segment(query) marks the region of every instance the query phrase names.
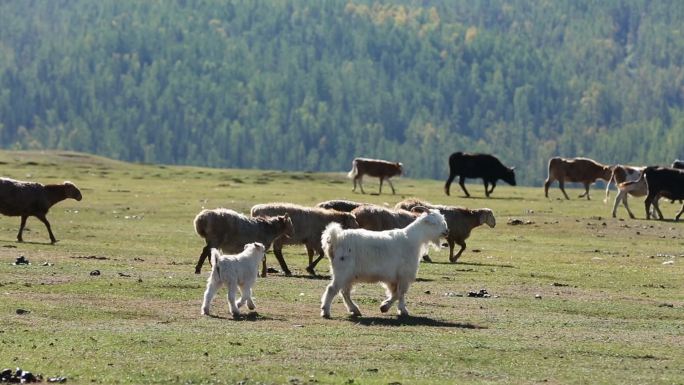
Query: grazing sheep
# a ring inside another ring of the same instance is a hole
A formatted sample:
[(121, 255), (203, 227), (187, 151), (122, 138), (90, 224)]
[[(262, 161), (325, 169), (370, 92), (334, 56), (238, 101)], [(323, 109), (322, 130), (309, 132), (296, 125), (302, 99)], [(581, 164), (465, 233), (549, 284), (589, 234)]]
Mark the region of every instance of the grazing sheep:
[[(409, 210), (420, 206), (439, 210), (445, 218), (449, 228), (449, 232), (446, 238), (449, 248), (449, 262), (456, 263), (458, 259), (466, 248), (465, 240), (470, 236), (472, 229), (486, 223), (490, 227), (495, 227), (496, 223), (492, 210), (487, 208), (477, 209), (470, 209), (459, 207), (439, 205), (433, 205), (428, 202), (421, 201), (414, 199), (407, 199), (397, 204), (395, 208), (400, 209)], [(454, 256), (454, 245), (457, 244), (461, 247), (457, 254)], [(424, 256), (424, 260), (429, 261), (429, 257)]]
[[(211, 255), (211, 248), (217, 248), (226, 253), (240, 253), (246, 244), (253, 242), (264, 244), (267, 250), (276, 239), (292, 236), (293, 232), (292, 220), (286, 215), (269, 218), (251, 218), (229, 209), (218, 208), (213, 210), (203, 210), (195, 217), (194, 222), (195, 229), (198, 235), (205, 239), (206, 244), (199, 257), (195, 270), (195, 274), (200, 274), (204, 260)], [(264, 259), (261, 276), (266, 276), (266, 264)]]
[[(223, 287), (228, 287), (228, 304), (233, 317), (237, 318), (240, 314), (239, 308), (246, 303), (250, 310), (255, 310), (255, 305), (252, 299), (252, 290), (258, 274), (258, 268), (259, 262), (264, 260), (266, 248), (263, 244), (256, 242), (245, 245), (243, 252), (237, 255), (221, 255), (217, 249), (211, 249), (211, 255), (212, 271), (208, 278), (201, 311), (201, 315), (209, 315), (211, 302), (218, 290)], [(241, 297), (237, 303), (235, 297), (238, 287), (241, 293)]]
[(81, 192), (73, 183), (66, 181), (62, 184), (51, 184), (45, 185), (34, 182), (19, 181), (7, 178), (0, 178), (0, 214), (8, 216), (21, 216), (21, 222), (17, 238), (18, 242), (23, 242), (22, 235), (28, 216), (34, 216), (44, 223), (48, 231), (51, 242), (53, 245), (58, 241), (53, 234), (50, 224), (45, 216), (54, 204), (71, 197), (79, 202), (82, 198)]
[(430, 210), (404, 228), (377, 232), (364, 229), (353, 229), (343, 230), (338, 223), (331, 223), (326, 227), (321, 240), (325, 253), (330, 260), (332, 271), (332, 280), (322, 296), (321, 317), (329, 318), (331, 302), (340, 291), (347, 309), (354, 316), (360, 316), (361, 312), (350, 296), (352, 287), (356, 282), (381, 282), (385, 288), (388, 298), (382, 302), (380, 309), (383, 313), (388, 311), (394, 302), (398, 300), (398, 313), (403, 316), (409, 315), (405, 303), (405, 295), (410, 285), (416, 278), (421, 252), (427, 244), (447, 234), (447, 225), (442, 215), (436, 210)]
[(364, 203), (360, 203), (352, 201), (346, 200), (328, 200), (330, 201), (319, 202), (315, 207), (332, 210), (335, 210), (345, 212), (350, 212), (360, 206), (364, 205)]
[[(291, 273), (282, 255), (282, 246), (288, 244), (305, 244), (309, 261), (306, 271), (312, 275), (316, 274), (314, 269), (317, 264), (324, 256), (320, 241), (322, 232), (329, 223), (334, 222), (341, 224), (343, 228), (359, 228), (353, 215), (349, 213), (303, 206), (287, 203), (270, 203), (268, 204), (259, 204), (252, 207), (251, 212), (252, 217), (270, 217), (278, 215), (287, 215), (291, 218), (295, 233), (287, 239), (283, 238), (276, 240), (273, 245), (274, 253), (285, 275), (290, 277)], [(314, 253), (318, 253), (318, 258), (313, 260)]]

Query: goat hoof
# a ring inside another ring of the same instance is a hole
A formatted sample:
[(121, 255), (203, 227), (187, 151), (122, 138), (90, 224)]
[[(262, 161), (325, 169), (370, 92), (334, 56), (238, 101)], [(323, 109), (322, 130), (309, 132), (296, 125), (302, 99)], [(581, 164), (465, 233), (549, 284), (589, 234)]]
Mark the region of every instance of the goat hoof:
[(326, 319), (330, 319), (331, 318), (330, 313), (325, 311), (326, 310), (322, 310), (321, 313), (321, 317)]
[(390, 306), (386, 304), (385, 304), (381, 306), (380, 309), (381, 312), (384, 313), (388, 312)]
[(423, 261), (428, 263), (432, 263), (432, 261), (430, 257), (428, 256), (430, 255), (423, 255), (422, 258)]
[(315, 270), (310, 266), (309, 266), (305, 269), (310, 275), (314, 276), (316, 275)]

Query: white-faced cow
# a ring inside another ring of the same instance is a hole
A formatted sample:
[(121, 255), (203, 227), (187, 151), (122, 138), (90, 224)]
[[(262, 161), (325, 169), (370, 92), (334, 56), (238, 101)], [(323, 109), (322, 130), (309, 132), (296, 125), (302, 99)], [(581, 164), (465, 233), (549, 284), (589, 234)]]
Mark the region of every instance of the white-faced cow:
[[(470, 195), (464, 184), (465, 178), (482, 178), (484, 183), (485, 190), (485, 194), (488, 198), (494, 190), (497, 180), (502, 180), (513, 186), (516, 186), (514, 167), (507, 167), (495, 156), (488, 154), (455, 152), (449, 156), (449, 165), (450, 173), (444, 187), (446, 195), (450, 195), (450, 185), (458, 174), (459, 178), (459, 184), (468, 198)], [(489, 184), (493, 185), (489, 191)]]
[(678, 159), (674, 161), (671, 166), (673, 168), (680, 169), (684, 169), (684, 160), (683, 160)]
[[(673, 200), (679, 200), (684, 199), (684, 170), (672, 168), (653, 166), (649, 166), (643, 171), (641, 178), (645, 178), (648, 189), (648, 193), (645, 200), (646, 218), (650, 220), (650, 210), (652, 203), (662, 219), (663, 217), (657, 205), (657, 200), (660, 196)], [(682, 208), (676, 216), (675, 219), (677, 222), (684, 211), (684, 204)]]
[(617, 187), (618, 185), (618, 194), (615, 199), (612, 211), (612, 217), (616, 218), (616, 211), (620, 202), (622, 202), (628, 213), (631, 218), (636, 218), (629, 208), (627, 200), (629, 194), (635, 197), (641, 197), (647, 195), (647, 187), (645, 181), (635, 184), (621, 185), (626, 182), (636, 181), (640, 178), (641, 174), (645, 167), (639, 167), (616, 165), (613, 169), (611, 177), (606, 186), (606, 196), (603, 203), (606, 203), (609, 197), (610, 186), (613, 181)]
[(548, 177), (544, 184), (545, 196), (548, 197), (548, 190), (550, 186), (554, 181), (558, 180), (560, 188), (566, 199), (570, 199), (564, 189), (564, 182), (578, 182), (583, 184), (585, 188), (585, 192), (578, 197), (586, 197), (589, 201), (589, 186), (598, 179), (602, 179), (606, 181), (610, 180), (612, 173), (611, 167), (587, 158), (568, 158), (554, 157), (549, 160), (548, 169)]
[(354, 186), (352, 191), (356, 191), (357, 181), (361, 189), (361, 192), (365, 194), (362, 184), (362, 179), (365, 174), (374, 177), (378, 177), (380, 180), (379, 192), (381, 195), (383, 182), (385, 180), (389, 183), (393, 194), (395, 194), (395, 190), (389, 178), (402, 174), (403, 168), (402, 163), (394, 162), (390, 162), (383, 160), (364, 158), (355, 158), (352, 163), (352, 170), (348, 173), (348, 177), (352, 179)]

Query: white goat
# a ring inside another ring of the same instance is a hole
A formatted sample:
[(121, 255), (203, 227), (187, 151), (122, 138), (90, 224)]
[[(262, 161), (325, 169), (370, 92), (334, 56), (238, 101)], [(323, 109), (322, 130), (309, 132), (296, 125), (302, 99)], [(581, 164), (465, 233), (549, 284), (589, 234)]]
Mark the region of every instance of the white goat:
[(428, 243), (436, 241), (440, 236), (446, 236), (448, 231), (444, 217), (436, 210), (430, 210), (404, 228), (376, 232), (363, 229), (352, 229), (344, 230), (338, 223), (330, 223), (322, 235), (322, 246), (331, 263), (332, 273), (332, 281), (327, 287), (322, 297), (321, 317), (330, 318), (330, 307), (333, 299), (340, 291), (348, 311), (355, 316), (360, 316), (361, 312), (350, 296), (353, 284), (360, 282), (381, 282), (385, 288), (388, 298), (382, 302), (380, 309), (383, 313), (388, 311), (394, 302), (398, 300), (398, 314), (404, 316), (409, 315), (405, 303), (405, 295), (411, 283), (415, 280), (422, 251)]
[[(250, 310), (255, 310), (255, 305), (252, 299), (252, 288), (257, 278), (259, 263), (264, 259), (266, 247), (263, 244), (256, 242), (245, 245), (243, 252), (236, 255), (223, 255), (216, 249), (211, 250), (212, 271), (208, 279), (201, 311), (201, 315), (208, 315), (212, 300), (219, 288), (228, 287), (228, 304), (233, 317), (237, 318), (240, 314), (239, 308), (246, 303)], [(238, 287), (240, 289), (241, 297), (237, 303), (235, 298)]]

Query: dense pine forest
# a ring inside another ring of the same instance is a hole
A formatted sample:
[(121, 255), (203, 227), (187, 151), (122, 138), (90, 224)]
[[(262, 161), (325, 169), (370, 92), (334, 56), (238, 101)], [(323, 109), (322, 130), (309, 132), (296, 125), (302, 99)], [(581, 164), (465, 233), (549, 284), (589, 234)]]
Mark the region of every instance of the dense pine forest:
[(402, 161), (411, 177), (446, 179), (448, 154), (458, 150), (492, 152), (510, 166), (517, 166), (519, 184), (541, 184), (549, 156), (589, 156), (605, 163), (662, 164), (684, 156), (684, 3), (679, 0), (557, 0), (410, 0), (386, 2), (357, 0), (300, 1), (296, 0), (233, 1), (205, 0), (148, 1), (130, 0), (10, 0), (0, 2), (0, 146), (15, 149), (72, 149), (131, 161), (247, 168), (336, 171), (348, 170), (355, 155)]

